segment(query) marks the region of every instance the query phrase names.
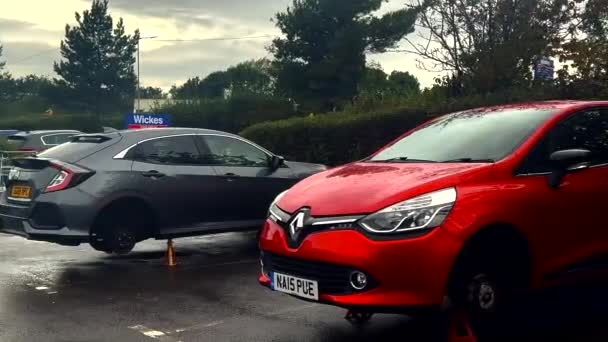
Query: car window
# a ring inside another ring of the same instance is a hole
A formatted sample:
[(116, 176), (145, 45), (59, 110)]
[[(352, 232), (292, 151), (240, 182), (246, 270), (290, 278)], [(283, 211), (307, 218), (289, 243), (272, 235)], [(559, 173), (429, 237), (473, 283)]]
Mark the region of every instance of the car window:
[(47, 136), (42, 136), (41, 139), (44, 145), (57, 145), (57, 135), (45, 135)]
[(507, 156), (556, 111), (555, 109), (541, 109), (519, 108), (515, 108), (471, 110), (446, 116), (418, 129), (370, 158), (370, 162), (378, 162), (400, 160), (423, 160), (435, 162), (441, 162), (459, 159), (482, 160), (490, 160), (497, 161)]
[(530, 153), (524, 162), (519, 172), (529, 174), (551, 172), (551, 167), (550, 156), (553, 152), (570, 149), (585, 149), (592, 152), (591, 165), (599, 165), (608, 163), (608, 109), (595, 109), (578, 113), (566, 119), (551, 130), (544, 139), (541, 140)]
[(202, 136), (203, 141), (206, 146), (208, 151), (204, 153), (203, 158), (205, 162), (213, 165), (234, 166), (257, 167), (267, 167), (269, 164), (269, 155), (255, 146), (235, 138), (220, 136)]
[(135, 150), (134, 159), (138, 161), (159, 164), (168, 164), (172, 165), (179, 164), (200, 164), (200, 155), (192, 136), (180, 136), (178, 137), (170, 137), (151, 140), (139, 144)]
[(42, 142), (46, 145), (59, 145), (69, 141), (71, 137), (75, 135), (74, 133), (67, 133), (65, 134), (58, 134), (46, 135), (41, 137)]
[(26, 143), (26, 138), (22, 136), (10, 136), (7, 138), (9, 145), (10, 143), (11, 149), (15, 150), (20, 148), (24, 146)]
[(72, 133), (67, 133), (69, 134), (61, 134), (56, 136), (56, 144), (62, 144), (68, 142), (76, 134)]

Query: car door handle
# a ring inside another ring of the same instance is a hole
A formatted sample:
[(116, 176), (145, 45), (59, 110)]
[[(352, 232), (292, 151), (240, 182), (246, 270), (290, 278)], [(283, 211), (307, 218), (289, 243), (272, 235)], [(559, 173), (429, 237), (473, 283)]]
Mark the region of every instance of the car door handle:
[(166, 175), (155, 170), (151, 170), (153, 171), (142, 172), (142, 176), (152, 178), (163, 178), (161, 177), (167, 176)]

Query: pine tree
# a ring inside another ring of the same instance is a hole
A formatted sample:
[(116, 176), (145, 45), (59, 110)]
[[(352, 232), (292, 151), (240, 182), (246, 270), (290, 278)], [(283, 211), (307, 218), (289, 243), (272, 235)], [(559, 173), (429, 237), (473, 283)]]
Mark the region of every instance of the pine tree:
[[(6, 63), (7, 62), (4, 62), (0, 60), (0, 70), (1, 72), (4, 67)], [(2, 57), (3, 51), (3, 47), (0, 43), (0, 58)]]
[(76, 13), (77, 26), (66, 25), (65, 38), (61, 43), (61, 53), (64, 60), (54, 64), (55, 72), (62, 78), (61, 82), (71, 91), (73, 99), (82, 104), (88, 110), (98, 113), (128, 108), (136, 90), (136, 77), (134, 69), (136, 48), (139, 38), (138, 30), (132, 36), (126, 34), (122, 17), (114, 28), (112, 17), (108, 13), (108, 0), (94, 0), (90, 10), (85, 10), (82, 15)]

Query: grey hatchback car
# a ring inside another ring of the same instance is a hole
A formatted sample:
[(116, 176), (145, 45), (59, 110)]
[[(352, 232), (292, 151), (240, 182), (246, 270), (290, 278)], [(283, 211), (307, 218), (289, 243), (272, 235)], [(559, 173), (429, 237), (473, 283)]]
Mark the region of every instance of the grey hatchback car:
[(303, 178), (326, 169), (323, 165), (286, 161), (263, 148), (236, 135), (210, 130), (169, 128), (165, 129), (149, 129), (73, 136), (70, 142), (50, 149), (33, 157), (15, 159), (15, 166), (10, 173), (6, 192), (0, 196), (0, 231), (36, 240), (71, 245), (90, 243), (94, 249), (110, 253), (127, 253), (140, 241), (150, 238), (162, 239), (255, 229), (261, 226), (271, 203), (276, 196)]

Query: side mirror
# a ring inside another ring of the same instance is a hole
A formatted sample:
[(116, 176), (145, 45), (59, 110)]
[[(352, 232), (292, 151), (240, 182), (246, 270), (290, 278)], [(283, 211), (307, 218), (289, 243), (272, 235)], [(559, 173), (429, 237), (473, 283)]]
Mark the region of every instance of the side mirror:
[(278, 169), (283, 165), (284, 165), (285, 160), (283, 157), (279, 156), (273, 156), (271, 159), (270, 163), (270, 167), (272, 171), (274, 171)]
[(583, 149), (571, 149), (558, 151), (551, 154), (550, 159), (553, 165), (553, 172), (549, 175), (548, 182), (549, 186), (553, 188), (558, 188), (561, 183), (562, 178), (568, 173), (588, 168), (589, 166), (589, 161), (591, 157), (591, 151)]

